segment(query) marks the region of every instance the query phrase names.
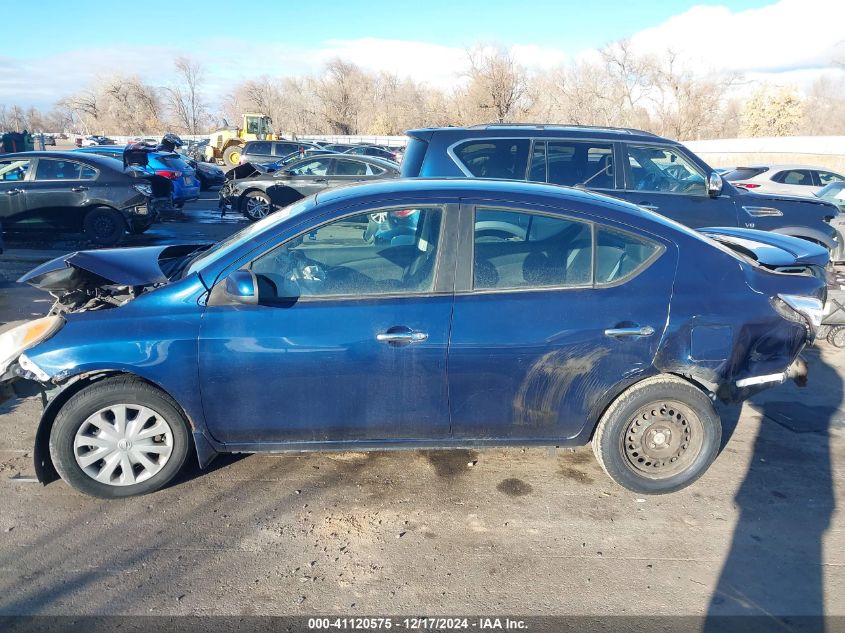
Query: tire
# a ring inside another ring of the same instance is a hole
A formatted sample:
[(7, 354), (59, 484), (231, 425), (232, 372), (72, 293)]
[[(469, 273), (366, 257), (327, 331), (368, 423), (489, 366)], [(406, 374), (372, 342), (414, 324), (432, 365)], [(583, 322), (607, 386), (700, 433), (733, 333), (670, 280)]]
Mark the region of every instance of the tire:
[[(53, 463), (61, 478), (79, 492), (99, 498), (115, 498), (135, 496), (150, 493), (168, 484), (184, 465), (189, 449), (188, 423), (175, 401), (166, 394), (145, 382), (133, 378), (117, 377), (105, 379), (81, 390), (70, 398), (58, 412), (50, 434), (49, 447)], [(126, 477), (123, 464), (131, 466), (132, 476)], [(98, 451), (102, 459), (88, 464)], [(117, 421), (121, 416), (124, 421), (122, 433)], [(138, 425), (142, 415), (146, 420), (145, 424)]]
[(107, 246), (112, 246), (120, 243), (128, 228), (124, 217), (114, 209), (101, 207), (93, 209), (86, 214), (83, 221), (83, 230), (87, 239), (96, 244)]
[(839, 326), (833, 326), (827, 335), (827, 339), (830, 344), (838, 348), (842, 348), (845, 347), (845, 325), (841, 325)]
[(237, 167), (240, 163), (240, 159), (243, 149), (240, 145), (233, 145), (226, 149), (223, 154), (223, 164), (230, 167)]
[(265, 193), (261, 191), (252, 191), (245, 194), (242, 199), (240, 205), (241, 211), (249, 220), (254, 221), (260, 220), (276, 210), (269, 196)]
[(657, 495), (677, 491), (693, 483), (705, 472), (718, 455), (721, 439), (721, 422), (710, 400), (700, 389), (678, 377), (664, 374), (643, 380), (627, 389), (612, 403), (601, 417), (592, 440), (592, 447), (598, 461), (610, 478), (623, 487), (641, 494)]

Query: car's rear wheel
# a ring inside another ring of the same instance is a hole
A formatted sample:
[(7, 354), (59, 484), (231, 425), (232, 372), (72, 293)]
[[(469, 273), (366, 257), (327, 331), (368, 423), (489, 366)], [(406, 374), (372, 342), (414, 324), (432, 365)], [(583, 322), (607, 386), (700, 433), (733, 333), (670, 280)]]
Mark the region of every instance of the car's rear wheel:
[(92, 242), (100, 245), (109, 246), (118, 244), (122, 240), (127, 228), (126, 221), (122, 215), (114, 209), (108, 208), (96, 208), (89, 211), (83, 219), (83, 228), (85, 236)]
[(51, 431), (49, 444), (52, 461), (61, 477), (76, 490), (95, 497), (112, 498), (140, 495), (160, 489), (173, 479), (185, 462), (189, 445), (188, 424), (175, 401), (156, 388), (140, 380), (120, 377), (103, 380), (78, 392), (60, 410)]
[(241, 208), (245, 216), (251, 220), (256, 221), (265, 217), (275, 210), (269, 197), (266, 193), (259, 191), (253, 191), (245, 194), (241, 203)]
[(721, 422), (709, 398), (699, 389), (683, 379), (669, 375), (661, 375), (640, 381), (622, 393), (608, 408), (599, 421), (592, 442), (594, 453), (606, 473), (618, 484), (630, 490), (644, 494), (663, 494), (676, 491), (691, 484), (703, 474), (717, 456), (721, 440)]

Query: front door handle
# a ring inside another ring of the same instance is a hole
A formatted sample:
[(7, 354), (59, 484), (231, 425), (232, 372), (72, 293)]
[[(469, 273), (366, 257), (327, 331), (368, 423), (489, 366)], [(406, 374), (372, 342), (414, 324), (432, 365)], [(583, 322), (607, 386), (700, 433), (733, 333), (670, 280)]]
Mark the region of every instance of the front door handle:
[(424, 332), (411, 330), (407, 328), (393, 328), (383, 333), (379, 333), (376, 337), (377, 341), (395, 345), (403, 345), (421, 342), (428, 340), (428, 334)]
[(639, 202), (637, 206), (653, 211), (654, 211), (658, 210), (659, 206), (645, 202)]
[(633, 326), (635, 327), (612, 328), (604, 330), (604, 334), (609, 337), (622, 337), (627, 336), (646, 337), (654, 334), (654, 328), (650, 326)]
[(328, 180), (323, 178), (321, 179), (314, 179), (313, 182), (316, 183), (327, 183), (328, 181)]
[(80, 192), (87, 191), (89, 187), (85, 186), (78, 186), (71, 188), (72, 193), (73, 192)]
[(11, 196), (12, 195), (16, 195), (24, 192), (22, 191), (24, 190), (15, 188), (6, 191), (6, 194)]

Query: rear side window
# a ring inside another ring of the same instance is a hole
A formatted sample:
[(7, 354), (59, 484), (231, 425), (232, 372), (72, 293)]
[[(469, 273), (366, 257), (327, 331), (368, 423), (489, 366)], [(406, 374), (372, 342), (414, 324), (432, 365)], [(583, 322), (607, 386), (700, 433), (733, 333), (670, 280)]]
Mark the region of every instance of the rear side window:
[(458, 162), (473, 176), (481, 178), (497, 178), (517, 180), (525, 180), (528, 163), (528, 158), (530, 143), (530, 139), (483, 139), (464, 142), (454, 148), (454, 155)]
[(248, 144), (244, 153), (263, 155), (271, 155), (271, 143), (267, 142), (253, 142)]
[(772, 177), (772, 180), (779, 183), (791, 185), (797, 185), (812, 186), (813, 183), (811, 174), (809, 170), (788, 170), (779, 172)]
[(357, 161), (344, 159), (335, 159), (334, 174), (344, 176), (346, 175), (351, 176), (367, 175), (367, 166), (365, 163)]
[(473, 285), (474, 289), (504, 289), (589, 286), (592, 282), (592, 231), (589, 223), (535, 214), (485, 208), (478, 208), (475, 216)]
[(605, 227), (597, 226), (596, 235), (596, 270), (595, 281), (596, 285), (604, 285), (620, 282), (635, 275), (651, 261), (660, 250), (660, 246), (656, 244), (625, 232), (619, 231)]
[(63, 180), (89, 180), (96, 177), (96, 171), (90, 167), (71, 161), (60, 160), (41, 158), (38, 162), (35, 177), (36, 181)]
[(548, 183), (570, 186), (580, 185), (591, 188), (614, 188), (612, 145), (570, 141), (548, 141)]
[(739, 167), (724, 174), (723, 177), (727, 181), (731, 182), (747, 180), (756, 177), (767, 170), (763, 167), (759, 168), (755, 167)]

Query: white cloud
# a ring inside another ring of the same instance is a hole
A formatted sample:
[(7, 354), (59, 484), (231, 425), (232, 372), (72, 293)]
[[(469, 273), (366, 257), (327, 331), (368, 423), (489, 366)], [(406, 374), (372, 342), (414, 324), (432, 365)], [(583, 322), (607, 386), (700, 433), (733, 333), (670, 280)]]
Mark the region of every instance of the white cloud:
[(841, 0), (782, 0), (769, 6), (735, 12), (724, 6), (695, 6), (657, 26), (640, 31), (630, 38), (636, 50), (658, 53), (671, 49), (679, 53), (689, 62), (706, 69), (745, 72), (773, 72), (828, 67), (836, 56), (845, 56), (845, 3)]
[[(118, 72), (137, 74), (155, 85), (166, 85), (172, 78), (173, 59), (180, 54), (190, 54), (208, 67), (208, 93), (214, 102), (238, 82), (249, 77), (296, 75), (318, 72), (325, 62), (337, 56), (374, 71), (389, 71), (445, 90), (458, 84), (468, 65), (466, 48), (426, 42), (365, 37), (317, 42), (309, 49), (282, 44), (256, 44), (248, 40), (208, 39), (185, 50), (178, 47), (128, 46), (70, 50), (59, 55), (37, 56), (37, 45), (28, 59), (0, 58), (0, 103), (34, 104), (46, 108), (62, 96), (79, 91), (100, 76)], [(736, 11), (720, 5), (698, 5), (659, 24), (631, 35), (632, 46), (643, 52), (660, 53), (671, 47), (693, 67), (703, 71), (734, 71), (744, 73), (748, 85), (759, 80), (805, 87), (821, 75), (832, 71), (831, 59), (845, 58), (845, 0), (782, 0), (762, 8)], [(528, 43), (514, 43), (509, 50), (521, 65), (541, 72), (573, 59), (562, 49)], [(586, 49), (573, 56), (577, 60), (596, 60), (596, 49)]]

